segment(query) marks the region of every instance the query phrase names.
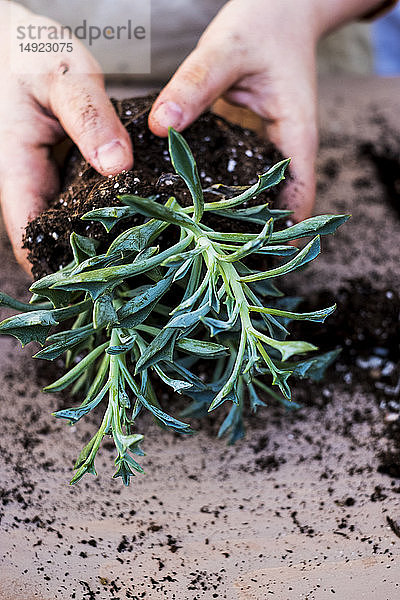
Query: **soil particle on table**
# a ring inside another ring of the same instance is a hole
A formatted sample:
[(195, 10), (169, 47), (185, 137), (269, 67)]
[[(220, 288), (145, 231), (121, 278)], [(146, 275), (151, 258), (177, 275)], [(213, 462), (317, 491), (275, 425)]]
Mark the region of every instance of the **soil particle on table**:
[[(139, 215), (116, 226), (107, 234), (101, 225), (80, 220), (85, 213), (97, 208), (120, 205), (117, 195), (122, 194), (131, 194), (143, 197), (156, 196), (157, 200), (164, 204), (173, 194), (183, 206), (192, 203), (188, 189), (181, 178), (175, 175), (169, 156), (167, 139), (157, 137), (151, 133), (147, 126), (148, 115), (154, 96), (113, 102), (121, 120), (131, 136), (135, 157), (134, 170), (111, 177), (100, 176), (84, 159), (76, 148), (72, 151), (66, 163), (61, 194), (52, 201), (49, 209), (29, 224), (26, 233), (24, 246), (28, 249), (34, 277), (36, 278), (57, 270), (71, 259), (69, 236), (71, 231), (99, 239), (104, 250), (123, 229), (143, 222), (143, 217)], [(190, 147), (197, 163), (202, 184), (206, 188), (216, 183), (223, 183), (227, 185), (251, 185), (257, 181), (257, 175), (263, 173), (283, 157), (274, 146), (259, 139), (254, 132), (229, 123), (220, 117), (207, 112), (185, 130), (184, 136)], [(257, 203), (273, 198), (278, 191), (274, 187), (269, 194), (263, 194), (257, 199)], [(241, 222), (234, 222), (235, 231), (249, 228)], [(219, 220), (229, 232), (233, 222)], [(208, 222), (213, 224), (213, 217), (207, 216)]]

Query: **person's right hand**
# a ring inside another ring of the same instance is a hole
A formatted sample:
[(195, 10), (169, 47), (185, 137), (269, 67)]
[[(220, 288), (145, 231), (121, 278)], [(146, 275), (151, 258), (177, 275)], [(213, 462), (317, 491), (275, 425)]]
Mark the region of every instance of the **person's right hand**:
[[(133, 167), (133, 153), (129, 135), (121, 123), (105, 91), (101, 69), (93, 57), (77, 39), (73, 39), (73, 52), (54, 53), (21, 53), (19, 71), (28, 73), (24, 76), (11, 71), (9, 57), (9, 31), (3, 30), (0, 39), (0, 74), (2, 85), (0, 100), (0, 198), (5, 224), (17, 259), (26, 271), (30, 273), (30, 268), (25, 251), (21, 249), (22, 238), (27, 222), (40, 213), (57, 193), (59, 184), (57, 167), (52, 158), (51, 148), (68, 136), (76, 143), (86, 160), (102, 175), (111, 175)], [(14, 5), (21, 25), (59, 25), (49, 19), (35, 15), (19, 5)], [(2, 1), (0, 5), (0, 20), (5, 28), (11, 3)], [(42, 74), (38, 74), (38, 60)]]

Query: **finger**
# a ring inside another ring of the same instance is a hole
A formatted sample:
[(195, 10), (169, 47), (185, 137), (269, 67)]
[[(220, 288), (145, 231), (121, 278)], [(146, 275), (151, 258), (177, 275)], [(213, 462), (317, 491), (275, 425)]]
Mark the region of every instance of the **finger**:
[(170, 126), (180, 131), (187, 127), (227, 89), (235, 82), (241, 73), (240, 55), (232, 49), (228, 54), (228, 45), (219, 40), (217, 45), (214, 41), (214, 36), (210, 36), (197, 47), (182, 64), (170, 81), (157, 98), (149, 115), (149, 126), (153, 133), (160, 136), (166, 136)]
[(277, 146), (285, 157), (291, 157), (289, 176), (280, 196), (280, 204), (293, 211), (292, 221), (299, 222), (309, 217), (312, 213), (315, 201), (316, 180), (315, 167), (317, 148), (317, 129), (315, 124), (311, 122), (294, 121), (290, 118), (271, 124), (266, 124), (265, 129), (267, 138)]
[(21, 248), (26, 226), (28, 222), (40, 214), (47, 206), (47, 202), (56, 195), (59, 185), (57, 168), (50, 158), (48, 147), (16, 147), (10, 143), (7, 150), (7, 162), (3, 166), (9, 165), (9, 169), (5, 168), (1, 169), (0, 194), (1, 206), (5, 225), (17, 260), (27, 273), (31, 274), (31, 266), (27, 258), (27, 251)]
[(97, 74), (84, 75), (63, 70), (53, 77), (49, 93), (49, 108), (57, 118), (66, 132), (78, 146), (83, 156), (98, 172), (104, 175), (113, 175), (125, 170), (130, 170), (133, 165), (133, 152), (130, 137), (117, 115), (106, 93), (101, 75)]
[(262, 128), (266, 138), (274, 144), (281, 152), (284, 158), (292, 158), (285, 186), (282, 190), (279, 201), (280, 205), (293, 211), (292, 221), (298, 222), (310, 216), (314, 207), (316, 185), (315, 166), (318, 144), (318, 134), (316, 110), (317, 105), (315, 84), (313, 80), (305, 75), (302, 77), (287, 77), (283, 85), (278, 85), (272, 89), (263, 80), (252, 82), (250, 87), (231, 89), (223, 96), (229, 101), (242, 106), (248, 106), (263, 119)]

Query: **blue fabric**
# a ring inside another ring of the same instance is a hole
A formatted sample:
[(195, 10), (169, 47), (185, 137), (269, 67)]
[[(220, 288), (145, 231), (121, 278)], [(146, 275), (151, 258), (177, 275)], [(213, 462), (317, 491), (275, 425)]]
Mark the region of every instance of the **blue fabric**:
[(400, 5), (397, 5), (392, 11), (374, 22), (372, 26), (372, 40), (374, 48), (374, 64), (375, 72), (380, 75), (400, 75)]

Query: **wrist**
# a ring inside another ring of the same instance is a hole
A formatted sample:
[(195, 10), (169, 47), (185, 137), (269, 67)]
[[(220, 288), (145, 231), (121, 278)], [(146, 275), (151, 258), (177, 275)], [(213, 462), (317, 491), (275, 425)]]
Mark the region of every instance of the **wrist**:
[(310, 0), (313, 4), (316, 15), (316, 22), (317, 36), (320, 38), (343, 25), (354, 20), (372, 17), (389, 6), (396, 4), (395, 0), (366, 0), (331, 0), (328, 2), (322, 2), (319, 0)]

